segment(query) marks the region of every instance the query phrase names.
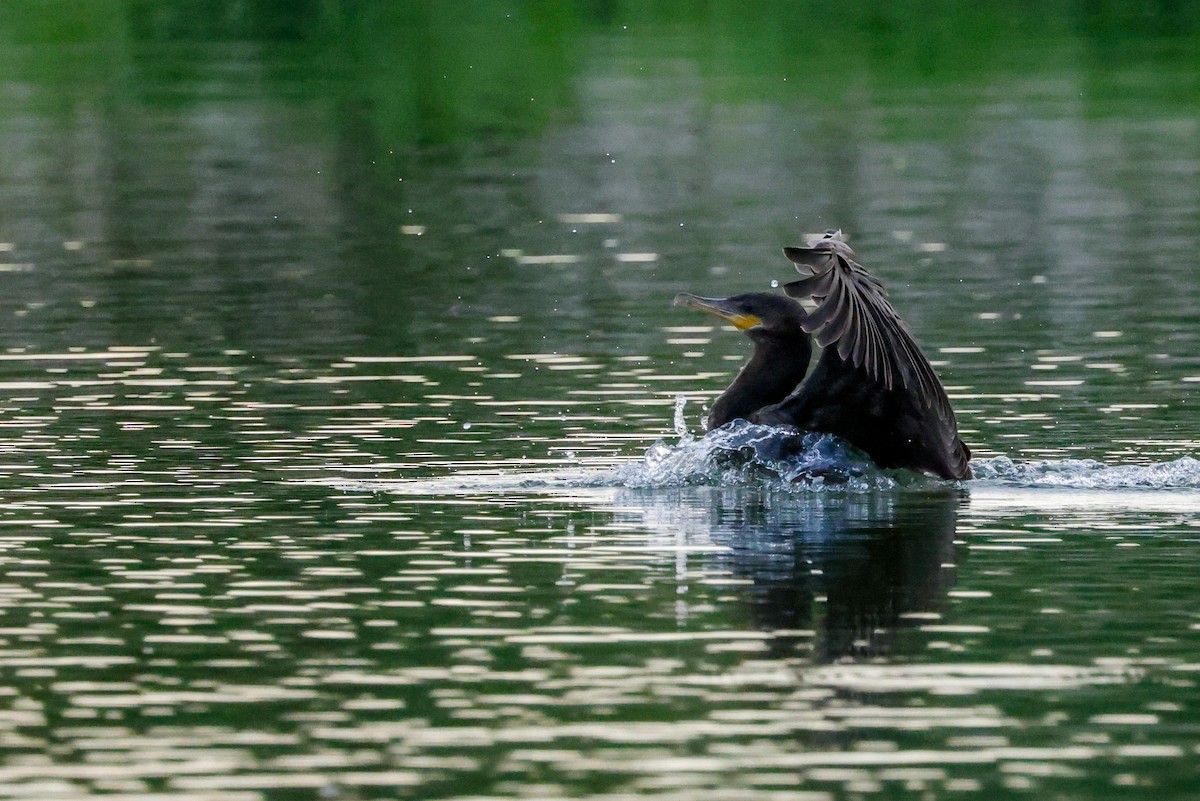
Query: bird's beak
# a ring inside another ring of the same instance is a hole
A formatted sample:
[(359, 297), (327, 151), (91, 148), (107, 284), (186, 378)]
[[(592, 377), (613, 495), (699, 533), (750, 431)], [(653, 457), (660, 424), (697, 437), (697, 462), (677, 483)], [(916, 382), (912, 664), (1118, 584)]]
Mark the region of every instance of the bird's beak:
[(677, 307), (685, 307), (705, 312), (718, 317), (728, 322), (738, 329), (743, 331), (762, 324), (762, 320), (758, 316), (742, 312), (730, 307), (726, 299), (716, 298), (705, 298), (685, 293), (680, 293), (675, 297), (672, 306)]

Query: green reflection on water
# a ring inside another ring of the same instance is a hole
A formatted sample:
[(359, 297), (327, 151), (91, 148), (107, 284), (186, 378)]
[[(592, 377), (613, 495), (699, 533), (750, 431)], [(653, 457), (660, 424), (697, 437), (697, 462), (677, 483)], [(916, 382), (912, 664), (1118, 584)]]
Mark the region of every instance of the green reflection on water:
[[(84, 86), (142, 80), (146, 72), (126, 69), (132, 62), (154, 70), (162, 47), (188, 48), (201, 43), (252, 43), (289, 58), (270, 73), (280, 93), (319, 92), (331, 80), (344, 84), (345, 99), (369, 103), (377, 133), (393, 144), (437, 144), (475, 135), (523, 134), (537, 129), (572, 104), (572, 81), (585, 67), (589, 41), (611, 38), (628, 66), (640, 73), (655, 60), (678, 57), (696, 65), (710, 101), (746, 104), (811, 97), (839, 103), (849, 93), (911, 86), (958, 91), (1016, 74), (1079, 69), (1090, 77), (1082, 99), (1101, 111), (1118, 99), (1196, 104), (1196, 49), (1189, 44), (1200, 26), (1200, 14), (1189, 3), (1018, 3), (1001, 6), (946, 3), (843, 4), (835, 12), (812, 2), (647, 4), (611, 2), (549, 3), (476, 2), (459, 6), (426, 2), (343, 3), (335, 0), (227, 2), (197, 0), (168, 4), (113, 0), (85, 4), (18, 0), (9, 4), (0, 43), (36, 50), (7, 64), (8, 77), (32, 77), (50, 88), (65, 89), (64, 70)], [(1190, 81), (1130, 85), (1127, 70), (1151, 63), (1170, 64)], [(170, 82), (188, 82), (204, 72), (204, 55), (200, 56), (161, 75)]]

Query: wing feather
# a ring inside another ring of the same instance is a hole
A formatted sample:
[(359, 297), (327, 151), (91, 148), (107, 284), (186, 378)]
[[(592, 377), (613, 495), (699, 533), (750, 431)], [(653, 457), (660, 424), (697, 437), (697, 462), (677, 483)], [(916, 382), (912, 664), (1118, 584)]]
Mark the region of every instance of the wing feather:
[(809, 241), (808, 247), (785, 247), (785, 256), (795, 264), (803, 277), (784, 286), (787, 294), (793, 297), (811, 297), (819, 306), (806, 317), (804, 327), (823, 348), (836, 344), (838, 356), (862, 369), (873, 379), (889, 389), (899, 385), (913, 392), (943, 420), (954, 421), (953, 413), (944, 390), (932, 367), (913, 337), (888, 300), (883, 283), (854, 260), (854, 253), (838, 232), (829, 231), (823, 237)]

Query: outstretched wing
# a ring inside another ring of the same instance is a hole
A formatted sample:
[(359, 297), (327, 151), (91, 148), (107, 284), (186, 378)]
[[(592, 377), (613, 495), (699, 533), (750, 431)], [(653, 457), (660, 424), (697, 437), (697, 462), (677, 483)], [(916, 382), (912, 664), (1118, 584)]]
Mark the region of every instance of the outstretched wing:
[(791, 297), (810, 297), (819, 304), (803, 323), (805, 330), (816, 335), (817, 342), (823, 347), (835, 347), (841, 359), (864, 369), (869, 376), (888, 389), (901, 386), (916, 394), (924, 406), (933, 409), (940, 419), (950, 421), (954, 419), (948, 398), (930, 364), (888, 300), (883, 284), (854, 260), (854, 252), (842, 238), (840, 231), (827, 231), (823, 237), (811, 240), (807, 248), (790, 247), (783, 250), (804, 277), (783, 287)]

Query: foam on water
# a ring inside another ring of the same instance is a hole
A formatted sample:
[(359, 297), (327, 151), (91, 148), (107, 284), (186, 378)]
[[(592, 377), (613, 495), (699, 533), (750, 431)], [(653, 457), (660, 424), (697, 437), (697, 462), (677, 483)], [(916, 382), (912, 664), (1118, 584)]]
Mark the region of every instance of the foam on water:
[[(491, 471), (422, 479), (340, 479), (303, 482), (408, 495), (439, 495), (463, 492), (492, 494), (496, 493), (620, 489), (666, 489), (671, 487), (750, 485), (791, 493), (832, 491), (849, 493), (928, 488), (949, 482), (901, 471), (884, 471), (835, 437), (765, 427), (737, 421), (729, 426), (700, 437), (686, 436), (673, 444), (658, 440), (642, 456), (609, 469), (558, 469), (512, 472)], [(1019, 490), (1086, 490), (1103, 493), (1200, 490), (1200, 460), (1190, 457), (1142, 466), (1107, 465), (1098, 461), (1077, 459), (1018, 462), (1005, 456), (971, 462), (976, 480), (958, 483), (970, 493)]]
[[(760, 481), (788, 491), (840, 490), (853, 492), (908, 487), (927, 487), (944, 482), (903, 471), (881, 471), (865, 456), (836, 437), (757, 425), (739, 419), (697, 438), (691, 434), (685, 424), (683, 395), (676, 399), (674, 414), (675, 445), (658, 440), (641, 458), (615, 468), (607, 477), (589, 479), (629, 488), (657, 488), (701, 484), (745, 484)], [(1200, 489), (1200, 460), (1190, 457), (1147, 465), (1108, 465), (1090, 458), (1018, 462), (1006, 456), (971, 461), (976, 480), (963, 486), (1112, 490)]]
[(1129, 490), (1200, 489), (1200, 460), (1190, 457), (1142, 466), (1128, 465), (1110, 465), (1091, 459), (1073, 459), (1018, 462), (1006, 457), (997, 457), (992, 459), (972, 461), (972, 467), (978, 480), (1018, 486), (1106, 490)]
[[(652, 488), (699, 484), (741, 484), (764, 482), (789, 491), (835, 490), (852, 492), (902, 488), (925, 488), (946, 482), (898, 470), (882, 471), (850, 446), (835, 437), (760, 426), (739, 420), (699, 438), (685, 435), (675, 444), (655, 442), (641, 458), (613, 469), (611, 478), (621, 487)], [(1125, 490), (1200, 490), (1200, 460), (1190, 457), (1146, 465), (1109, 465), (1095, 460), (1073, 459), (1018, 462), (1006, 456), (971, 461), (976, 480), (960, 483), (968, 491), (973, 487), (1120, 491)]]
[[(902, 471), (881, 471), (868, 458), (836, 437), (757, 425), (739, 419), (698, 438), (687, 430), (683, 415), (684, 399), (681, 395), (675, 403), (674, 428), (679, 440), (673, 445), (658, 441), (648, 449), (640, 461), (632, 461), (611, 471), (617, 484), (628, 488), (650, 488), (697, 484), (742, 484), (762, 480), (793, 491), (806, 491), (833, 488), (843, 491), (862, 491), (916, 486), (925, 488), (940, 481)], [(1200, 460), (1190, 457), (1147, 465), (1109, 465), (1089, 458), (1019, 462), (1004, 456), (971, 461), (976, 480), (963, 485), (1102, 490), (1145, 490), (1200, 489)]]
[[(660, 489), (688, 486), (754, 485), (786, 492), (867, 492), (913, 488), (924, 489), (950, 483), (900, 470), (880, 470), (864, 455), (834, 436), (753, 424), (740, 419), (697, 437), (689, 431), (684, 416), (685, 398), (676, 399), (673, 418), (676, 442), (657, 441), (640, 456), (609, 468), (576, 468), (529, 471), (485, 470), (430, 479), (323, 480), (316, 483), (410, 495), (434, 495), (458, 492), (488, 493), (618, 489)], [(1146, 465), (1109, 465), (1089, 458), (1020, 462), (1003, 456), (971, 461), (976, 480), (961, 483), (964, 488), (992, 493), (1014, 490), (1200, 490), (1200, 460), (1190, 457)]]
[[(744, 425), (675, 443), (655, 442), (643, 456), (609, 469), (558, 469), (512, 472), (483, 472), (422, 479), (327, 479), (303, 482), (408, 495), (440, 495), (464, 492), (481, 494), (629, 489), (664, 489), (689, 486), (756, 486), (789, 493), (833, 491), (851, 493), (928, 488), (949, 483), (903, 471), (882, 471), (834, 437)], [(976, 479), (958, 484), (973, 495), (1020, 490), (1075, 490), (1096, 493), (1129, 493), (1200, 490), (1200, 460), (1189, 457), (1145, 466), (1113, 466), (1092, 460), (1017, 462), (1007, 457), (972, 461)]]

